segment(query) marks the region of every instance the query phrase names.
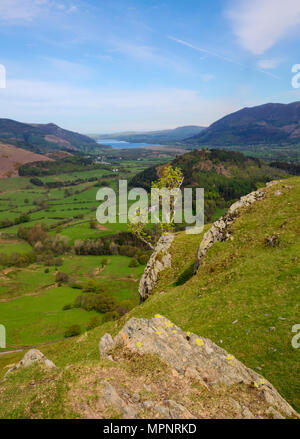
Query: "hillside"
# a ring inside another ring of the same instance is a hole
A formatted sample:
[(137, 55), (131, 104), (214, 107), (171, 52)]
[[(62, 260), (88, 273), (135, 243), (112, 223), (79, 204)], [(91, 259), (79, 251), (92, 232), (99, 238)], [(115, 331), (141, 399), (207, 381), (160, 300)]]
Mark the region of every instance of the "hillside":
[[(230, 229), (231, 238), (213, 245), (207, 253), (196, 275), (192, 277), (196, 253), (203, 236), (177, 233), (170, 249), (171, 266), (163, 271), (150, 297), (119, 320), (107, 323), (78, 337), (40, 348), (45, 356), (57, 366), (47, 369), (38, 365), (15, 369), (0, 385), (0, 417), (29, 418), (102, 417), (106, 418), (153, 417), (271, 418), (295, 416), (270, 384), (274, 385), (281, 395), (298, 411), (300, 407), (299, 393), (299, 349), (292, 348), (292, 327), (299, 322), (299, 283), (300, 219), (299, 214), (300, 178), (296, 177), (271, 185), (262, 190), (263, 198), (240, 210)], [(1, 377), (23, 357), (24, 352), (0, 356)], [(270, 242), (272, 236), (278, 237)], [(47, 361), (42, 357), (40, 363)]]
[(36, 154), (24, 149), (15, 147), (11, 145), (0, 143), (0, 179), (2, 178), (13, 177), (18, 175), (18, 171), (21, 166), (28, 163), (38, 162), (51, 161), (52, 159), (39, 154)]
[(199, 134), (204, 128), (200, 126), (184, 126), (173, 129), (157, 131), (139, 132), (117, 133), (97, 136), (98, 139), (116, 139), (131, 142), (155, 144), (163, 144), (173, 142), (180, 142), (185, 139), (192, 136)]
[(270, 103), (249, 108), (244, 108), (238, 111), (228, 115), (217, 121), (197, 135), (186, 138), (186, 143), (196, 145), (218, 146), (235, 145), (263, 145), (300, 144), (300, 101), (288, 104)]
[(50, 152), (54, 150), (59, 150), (63, 149), (85, 151), (98, 147), (95, 141), (87, 136), (63, 129), (53, 123), (45, 124), (27, 124), (8, 119), (0, 119), (0, 141), (27, 149), (33, 152), (40, 153)]
[[(213, 149), (214, 150), (198, 150), (179, 156), (171, 162), (173, 167), (179, 167), (182, 171), (184, 175), (184, 180), (183, 187), (199, 187), (205, 189), (205, 212), (206, 222), (219, 217), (237, 198), (254, 190), (261, 185), (271, 180), (288, 176), (286, 171), (271, 167), (260, 160), (244, 156), (242, 153), (236, 152)], [(135, 176), (130, 182), (131, 187), (142, 187), (148, 190), (150, 189), (152, 181), (157, 179), (160, 167), (156, 166), (145, 170)]]

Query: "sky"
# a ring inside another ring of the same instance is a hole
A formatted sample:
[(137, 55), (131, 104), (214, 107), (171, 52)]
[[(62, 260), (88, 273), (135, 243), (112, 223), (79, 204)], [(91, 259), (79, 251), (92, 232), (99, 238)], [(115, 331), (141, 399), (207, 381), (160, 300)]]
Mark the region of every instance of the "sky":
[[(207, 126), (227, 114), (245, 107), (271, 102), (287, 103), (300, 100), (300, 89), (292, 88), (292, 67), (300, 62), (300, 0), (294, 0), (115, 0), (7, 0), (0, 0), (0, 68), (0, 114), (0, 118), (9, 118), (28, 123), (55, 123), (65, 128), (84, 133), (104, 133), (134, 130), (138, 131), (171, 128), (186, 125)], [(4, 67), (6, 72), (6, 88), (1, 88), (3, 81)]]

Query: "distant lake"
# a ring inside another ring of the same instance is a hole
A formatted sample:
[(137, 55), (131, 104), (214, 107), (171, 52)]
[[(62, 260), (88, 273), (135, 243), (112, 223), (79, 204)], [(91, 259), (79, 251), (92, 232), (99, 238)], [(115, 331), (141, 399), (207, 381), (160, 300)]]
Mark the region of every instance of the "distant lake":
[[(109, 145), (113, 148), (122, 149), (137, 148), (141, 148), (149, 146), (153, 146), (153, 144), (141, 143), (133, 143), (119, 140), (113, 139), (100, 139), (102, 140), (97, 140), (97, 143), (100, 144)], [(154, 145), (157, 146), (161, 146), (159, 145)]]

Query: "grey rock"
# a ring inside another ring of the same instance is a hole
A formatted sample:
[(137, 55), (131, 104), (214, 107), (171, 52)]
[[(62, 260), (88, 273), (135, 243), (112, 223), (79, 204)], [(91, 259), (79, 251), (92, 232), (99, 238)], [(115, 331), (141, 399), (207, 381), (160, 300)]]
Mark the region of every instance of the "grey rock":
[(270, 407), (267, 411), (266, 413), (272, 417), (274, 419), (285, 419), (284, 416), (283, 416), (276, 410), (272, 407)]
[[(272, 385), (259, 374), (245, 366), (233, 356), (210, 340), (192, 333), (187, 337), (185, 332), (164, 317), (158, 314), (152, 319), (142, 319), (132, 318), (128, 320), (120, 332), (113, 340), (113, 345), (140, 354), (156, 354), (166, 363), (181, 376), (185, 376), (197, 381), (207, 388), (211, 386), (228, 386), (242, 383), (262, 389), (266, 400), (276, 409), (288, 416), (297, 415), (290, 405), (283, 399)], [(245, 408), (243, 417), (251, 416)], [(162, 405), (169, 407), (170, 403)], [(146, 391), (152, 391), (148, 387)]]
[(165, 269), (171, 266), (171, 256), (168, 251), (175, 237), (175, 235), (171, 233), (166, 233), (162, 235), (157, 244), (154, 251), (149, 260), (139, 284), (139, 294), (142, 302), (151, 294), (151, 293), (159, 277), (159, 273)]
[(50, 369), (52, 368), (56, 368), (55, 364), (46, 357), (43, 353), (36, 349), (31, 349), (31, 350), (27, 352), (24, 356), (22, 360), (13, 367), (6, 372), (5, 377), (12, 372), (22, 367), (28, 367), (32, 365), (32, 364), (39, 363)]
[(111, 360), (112, 358), (112, 357), (107, 355), (107, 354), (111, 349), (113, 345), (113, 340), (110, 334), (106, 333), (100, 340), (99, 345), (100, 358), (103, 359), (107, 358)]
[(246, 419), (255, 419), (255, 417), (249, 409), (248, 407), (244, 406), (242, 406), (242, 410), (241, 413), (243, 418)]
[(103, 399), (104, 401), (108, 406), (112, 406), (119, 410), (123, 415), (126, 419), (130, 419), (138, 417), (137, 416), (137, 411), (135, 407), (131, 405), (126, 403), (119, 395), (115, 388), (109, 383), (106, 381), (102, 381), (103, 389)]

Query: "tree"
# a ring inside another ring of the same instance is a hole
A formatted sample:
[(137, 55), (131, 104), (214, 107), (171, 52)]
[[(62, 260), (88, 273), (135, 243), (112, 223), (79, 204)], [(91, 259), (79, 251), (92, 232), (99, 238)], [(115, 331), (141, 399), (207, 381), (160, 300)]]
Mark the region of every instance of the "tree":
[[(178, 168), (173, 169), (171, 165), (167, 165), (162, 168), (160, 177), (158, 181), (152, 182), (151, 187), (153, 189), (159, 191), (166, 189), (169, 191), (173, 191), (176, 195), (176, 190), (180, 189), (184, 179), (182, 171)], [(143, 211), (137, 208), (136, 214), (141, 220), (135, 223), (129, 223), (129, 230), (149, 247), (154, 251), (154, 246), (152, 242), (152, 238), (146, 229), (146, 225), (150, 212), (148, 208)], [(175, 208), (178, 196), (174, 195), (170, 197), (170, 216), (165, 223), (164, 218), (160, 218), (159, 227), (159, 234), (161, 235), (166, 232), (174, 229)], [(158, 216), (161, 217), (161, 213), (159, 208)]]

